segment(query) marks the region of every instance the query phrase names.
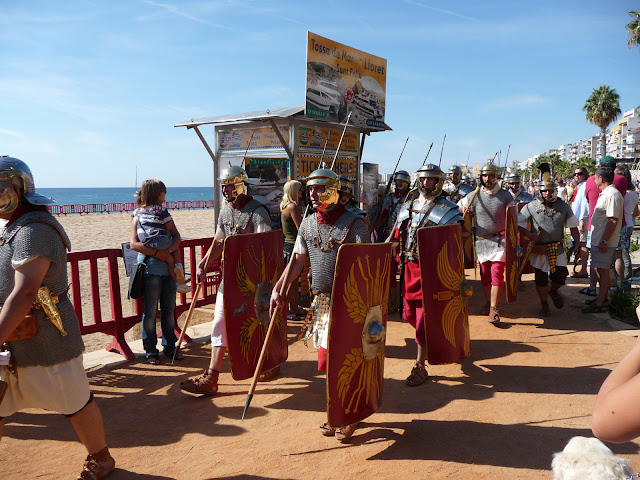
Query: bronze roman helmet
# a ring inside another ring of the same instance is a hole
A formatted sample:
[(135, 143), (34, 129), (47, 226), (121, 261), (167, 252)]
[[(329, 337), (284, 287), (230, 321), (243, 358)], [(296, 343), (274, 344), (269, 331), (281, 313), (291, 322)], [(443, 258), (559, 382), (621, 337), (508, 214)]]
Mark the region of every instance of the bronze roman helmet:
[(16, 158), (7, 156), (0, 156), (0, 212), (5, 213), (9, 213), (15, 210), (19, 202), (19, 197), (14, 187), (23, 188), (23, 195), (25, 200), (34, 205), (46, 205), (56, 203), (52, 200), (35, 192), (35, 186), (32, 173), (27, 165), (22, 161)]
[[(480, 181), (483, 186), (490, 189), (494, 186), (498, 176), (499, 172), (499, 167), (491, 161), (489, 161), (481, 168), (480, 177)], [(494, 175), (495, 177), (494, 183), (490, 185), (485, 184), (482, 178), (483, 175)]]
[(241, 195), (246, 195), (247, 191), (246, 185), (248, 182), (248, 177), (246, 172), (241, 166), (230, 166), (221, 172), (220, 179), (221, 185), (234, 185), (232, 197), (226, 199), (231, 202)]
[[(421, 194), (425, 194), (437, 196), (441, 194), (444, 185), (443, 174), (442, 170), (434, 164), (428, 164), (421, 167), (416, 173), (417, 179), (418, 177), (417, 187)], [(431, 192), (427, 192), (422, 185), (420, 181), (421, 178), (425, 178), (430, 177), (437, 178), (438, 180), (433, 191)]]
[(325, 188), (324, 192), (320, 194), (319, 198), (321, 205), (317, 207), (317, 210), (321, 212), (325, 212), (333, 208), (339, 201), (339, 195), (340, 181), (338, 175), (331, 170), (323, 167), (312, 172), (307, 179), (307, 188), (308, 188), (314, 185), (323, 185)]

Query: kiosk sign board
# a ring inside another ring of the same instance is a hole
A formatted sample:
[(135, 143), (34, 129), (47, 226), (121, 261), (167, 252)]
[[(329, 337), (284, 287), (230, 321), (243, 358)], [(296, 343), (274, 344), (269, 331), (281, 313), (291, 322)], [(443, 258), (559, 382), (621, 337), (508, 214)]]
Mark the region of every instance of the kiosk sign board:
[[(306, 178), (315, 170), (321, 168), (321, 155), (315, 156), (299, 155), (297, 165), (299, 178)], [(336, 174), (346, 176), (351, 180), (355, 180), (357, 175), (356, 166), (357, 159), (354, 157), (350, 158), (346, 158), (338, 156), (335, 163), (333, 170)], [(326, 163), (328, 169), (334, 158), (331, 156), (327, 157), (325, 154), (323, 161)]]
[(351, 111), (350, 123), (356, 126), (361, 126), (371, 130), (384, 130), (386, 90), (387, 60), (336, 42), (308, 31), (305, 116), (312, 118), (341, 123)]
[[(282, 149), (282, 145), (275, 131), (270, 127), (266, 127), (250, 128), (218, 131), (218, 150), (223, 152), (244, 151), (248, 148), (248, 150), (265, 149)], [(278, 127), (284, 139), (289, 140), (289, 127), (281, 125)], [(251, 141), (249, 145), (246, 144)]]

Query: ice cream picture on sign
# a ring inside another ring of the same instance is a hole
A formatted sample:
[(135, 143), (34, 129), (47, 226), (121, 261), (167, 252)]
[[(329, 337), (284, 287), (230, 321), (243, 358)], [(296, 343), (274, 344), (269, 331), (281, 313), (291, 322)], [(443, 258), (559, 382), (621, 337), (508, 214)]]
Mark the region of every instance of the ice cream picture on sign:
[(385, 113), (387, 60), (338, 43), (308, 31), (306, 99), (305, 113), (308, 117), (341, 123), (351, 112), (351, 123), (371, 129), (384, 129), (384, 119)]

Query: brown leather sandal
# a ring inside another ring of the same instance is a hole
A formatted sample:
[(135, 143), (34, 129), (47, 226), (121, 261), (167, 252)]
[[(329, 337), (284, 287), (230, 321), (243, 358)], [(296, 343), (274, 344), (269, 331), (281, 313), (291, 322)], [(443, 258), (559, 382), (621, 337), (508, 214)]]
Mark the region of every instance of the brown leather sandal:
[(488, 319), (489, 323), (493, 324), (495, 325), (500, 323), (501, 321), (499, 313), (497, 307), (491, 307), (491, 311), (490, 311)]
[(357, 422), (352, 424), (336, 429), (335, 434), (336, 439), (342, 443), (345, 443), (349, 441), (353, 435), (353, 434), (358, 427), (360, 422)]
[(428, 378), (428, 373), (424, 365), (419, 362), (416, 362), (415, 366), (412, 368), (411, 373), (407, 378), (404, 383), (408, 386), (417, 386), (423, 384)]
[(207, 369), (202, 376), (195, 379), (189, 379), (180, 384), (181, 389), (190, 393), (206, 395), (215, 395), (218, 390), (218, 382), (219, 372), (212, 369)]
[(84, 462), (83, 469), (78, 477), (78, 480), (101, 480), (111, 473), (115, 468), (115, 461), (109, 452), (108, 448), (105, 447), (97, 453), (88, 455)]
[(324, 423), (318, 428), (320, 428), (322, 435), (330, 437), (335, 435), (336, 431), (335, 427), (331, 427), (328, 423)]

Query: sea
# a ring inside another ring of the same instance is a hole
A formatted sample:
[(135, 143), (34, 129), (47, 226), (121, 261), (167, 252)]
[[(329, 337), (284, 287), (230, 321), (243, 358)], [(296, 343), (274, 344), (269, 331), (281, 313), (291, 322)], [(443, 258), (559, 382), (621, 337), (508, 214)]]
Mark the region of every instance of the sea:
[[(112, 188), (37, 188), (37, 193), (45, 196), (54, 199), (58, 205), (98, 204), (135, 202), (135, 197), (136, 189), (132, 187), (114, 187)], [(166, 201), (178, 201), (213, 200), (214, 191), (212, 187), (167, 187)]]

